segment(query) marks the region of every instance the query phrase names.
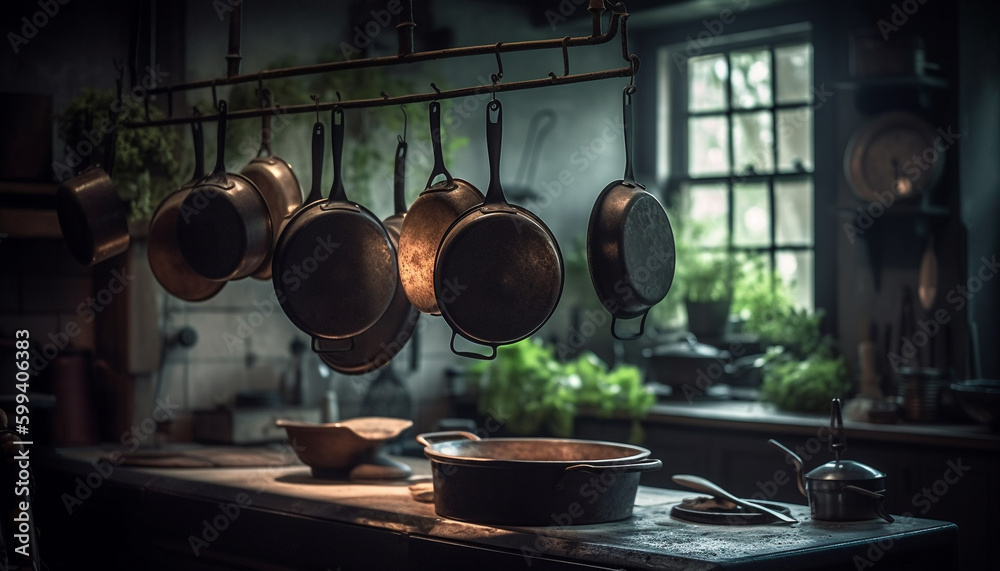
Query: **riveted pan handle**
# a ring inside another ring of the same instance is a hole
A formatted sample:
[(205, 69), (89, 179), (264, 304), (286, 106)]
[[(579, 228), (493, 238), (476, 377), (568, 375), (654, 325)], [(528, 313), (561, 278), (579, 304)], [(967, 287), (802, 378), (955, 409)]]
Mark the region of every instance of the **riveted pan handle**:
[(442, 431), (422, 434), (415, 436), (417, 442), (426, 447), (429, 447), (438, 442), (461, 440), (480, 441), (481, 439), (475, 434), (465, 431)]
[(312, 185), (304, 204), (309, 204), (322, 199), (321, 182), (323, 170), (323, 163), (325, 147), (325, 138), (324, 127), (321, 122), (316, 122), (313, 127), (312, 132)]
[(441, 130), (440, 126), (441, 110), (439, 101), (431, 101), (429, 108), (429, 115), (432, 145), (434, 157), (434, 164), (430, 175), (428, 179), (426, 187), (431, 187), (435, 178), (441, 175), (445, 175), (447, 184), (446, 187), (450, 189), (455, 186), (453, 177), (445, 167), (441, 143)]
[[(459, 356), (481, 360), (493, 360), (497, 355), (497, 344), (484, 344), (491, 348), (491, 354), (485, 355), (468, 351), (460, 351), (455, 348), (455, 340), (458, 333), (452, 330), (450, 345), (451, 350), (454, 354)], [(463, 338), (467, 339), (464, 335)]]
[(601, 465), (585, 464), (571, 465), (564, 470), (564, 473), (577, 472), (576, 471), (599, 474), (607, 472), (612, 472), (616, 474), (621, 474), (652, 471), (658, 470), (662, 468), (662, 461), (658, 459), (649, 459), (641, 461), (628, 463)]
[(502, 141), (502, 107), (499, 101), (494, 99), (487, 106), (487, 115), (486, 130), (490, 175), (490, 180), (483, 205), (508, 205), (500, 181), (500, 165)]
[(620, 321), (616, 316), (612, 316), (612, 322), (611, 331), (614, 338), (619, 340), (626, 341), (635, 340), (643, 336), (646, 319), (648, 315), (648, 310), (643, 313), (639, 326), (638, 332), (630, 336), (621, 336), (616, 328), (616, 324)]

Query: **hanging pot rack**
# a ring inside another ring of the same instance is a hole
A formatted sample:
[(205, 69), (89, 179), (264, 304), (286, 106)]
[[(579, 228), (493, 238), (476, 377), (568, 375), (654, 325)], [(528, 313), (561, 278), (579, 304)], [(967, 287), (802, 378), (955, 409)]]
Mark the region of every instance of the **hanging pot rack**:
[[(632, 81), (640, 66), (639, 56), (629, 53), (627, 23), (628, 13), (623, 3), (606, 0), (589, 0), (588, 10), (592, 16), (592, 35), (480, 45), (417, 52), (413, 52), (412, 0), (403, 0), (397, 27), (398, 51), (396, 55), (365, 58), (300, 66), (270, 69), (248, 74), (239, 74), (239, 47), (231, 44), (226, 59), (230, 75), (154, 88), (147, 91), (145, 120), (125, 123), (130, 127), (154, 127), (217, 120), (218, 114), (182, 116), (173, 117), (173, 93), (201, 89), (211, 89), (214, 107), (218, 109), (216, 89), (220, 86), (257, 82), (259, 92), (264, 92), (264, 80), (413, 63), (472, 56), (495, 54), (498, 70), (491, 75), (491, 83), (453, 89), (441, 90), (433, 83), (429, 84), (433, 91), (393, 96), (381, 91), (380, 97), (361, 99), (342, 99), (338, 90), (336, 102), (319, 102), (286, 106), (262, 106), (256, 109), (230, 110), (228, 120), (260, 117), (270, 114), (314, 113), (339, 108), (369, 108), (431, 101), (594, 81), (619, 77), (629, 77)], [(563, 62), (563, 75), (549, 72), (548, 77), (502, 83), (503, 71), (502, 52), (561, 49)], [(622, 54), (627, 66), (599, 71), (571, 74), (568, 47), (605, 45), (620, 34)], [(148, 109), (150, 95), (166, 94), (168, 118), (150, 119)], [(231, 16), (231, 30), (239, 30), (242, 3), (235, 6)], [(607, 6), (612, 11), (607, 32), (602, 34), (602, 14)]]

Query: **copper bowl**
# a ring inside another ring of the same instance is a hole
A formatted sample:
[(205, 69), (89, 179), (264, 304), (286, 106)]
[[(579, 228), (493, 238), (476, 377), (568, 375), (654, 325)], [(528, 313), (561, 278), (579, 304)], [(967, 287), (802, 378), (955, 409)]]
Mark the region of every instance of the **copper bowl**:
[(360, 417), (335, 423), (314, 423), (279, 419), (275, 421), (276, 426), (284, 427), (291, 445), (299, 459), (311, 468), (313, 477), (331, 479), (401, 478), (409, 476), (411, 471), (406, 465), (397, 463), (379, 455), (380, 448), (386, 442), (398, 436), (413, 425), (411, 420), (381, 417)]

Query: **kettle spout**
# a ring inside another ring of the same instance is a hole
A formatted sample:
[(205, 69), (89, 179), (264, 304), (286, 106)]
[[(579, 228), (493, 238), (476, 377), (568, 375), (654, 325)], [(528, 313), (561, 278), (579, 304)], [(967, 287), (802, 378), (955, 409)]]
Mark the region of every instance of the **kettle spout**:
[(803, 495), (808, 497), (805, 488), (803, 463), (800, 457), (790, 449), (771, 438), (767, 443), (781, 450), (790, 458), (796, 469), (798, 488)]

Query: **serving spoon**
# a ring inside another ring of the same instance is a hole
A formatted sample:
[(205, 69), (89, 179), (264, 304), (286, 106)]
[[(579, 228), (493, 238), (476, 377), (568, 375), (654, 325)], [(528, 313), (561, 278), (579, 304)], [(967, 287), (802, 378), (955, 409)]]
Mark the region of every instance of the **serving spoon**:
[(675, 483), (694, 490), (710, 494), (714, 497), (724, 499), (751, 511), (768, 515), (784, 523), (791, 524), (800, 523), (796, 519), (758, 504), (741, 499), (712, 482), (704, 478), (686, 474), (675, 474), (671, 478)]

